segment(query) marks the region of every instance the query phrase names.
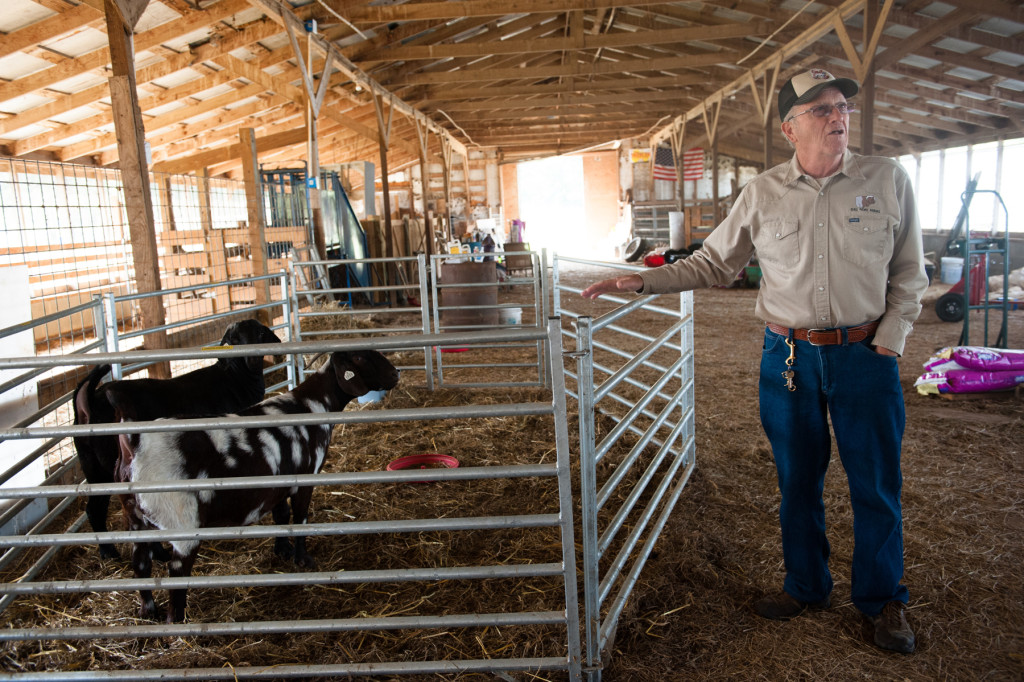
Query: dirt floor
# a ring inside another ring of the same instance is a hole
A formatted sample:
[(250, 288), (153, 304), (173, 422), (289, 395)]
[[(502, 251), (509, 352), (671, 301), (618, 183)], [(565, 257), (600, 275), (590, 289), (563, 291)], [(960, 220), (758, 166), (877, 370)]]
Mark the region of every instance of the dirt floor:
[[(917, 653), (905, 656), (880, 651), (863, 639), (861, 618), (848, 599), (853, 524), (845, 479), (837, 457), (826, 481), (826, 501), (835, 585), (832, 608), (784, 624), (759, 619), (750, 605), (762, 591), (777, 589), (783, 577), (777, 516), (778, 494), (771, 454), (757, 418), (757, 377), (763, 328), (753, 313), (756, 289), (713, 289), (695, 292), (696, 469), (623, 613), (604, 681), (653, 682), (681, 680), (1024, 680), (1024, 504), (1024, 397), (1019, 392), (953, 399), (918, 395), (913, 387), (924, 361), (940, 348), (957, 344), (962, 325), (940, 322), (932, 303), (948, 286), (934, 285), (900, 365), (909, 418), (903, 450), (906, 577), (911, 596), (909, 619), (918, 636)], [(472, 658), (506, 645), (502, 632), (492, 629), (477, 639), (454, 632), (371, 636), (238, 637), (211, 651), (187, 638), (101, 643), (25, 643), (0, 647), (4, 672), (206, 666), (371, 660), (390, 656)], [(226, 600), (190, 597), (190, 619), (200, 622), (278, 618), (321, 618), (326, 611), (343, 615), (391, 615), (409, 608), (442, 613), (450, 605), (473, 611), (491, 594), (446, 594), (438, 587), (424, 597), (415, 586), (391, 589), (295, 588), (287, 599), (266, 590), (240, 589)], [(510, 453), (527, 461), (550, 456), (550, 438), (537, 438), (533, 421), (493, 420), (485, 435), (440, 423), (399, 432), (338, 430), (328, 470), (370, 470), (402, 451), (473, 452), (474, 464), (506, 463)], [(527, 505), (523, 491), (508, 484), (480, 484), (457, 499), (408, 494), (409, 485), (385, 485), (355, 493), (316, 489), (314, 521), (448, 515), (466, 501), (481, 513), (517, 513)], [(477, 563), (482, 552), (499, 551), (452, 539), (451, 533), (423, 533), (420, 543), (383, 545), (375, 534), (330, 544), (327, 538), (314, 539), (319, 565), (351, 569)], [(2, 627), (18, 627), (46, 617), (48, 627), (132, 621), (139, 597), (125, 593), (42, 600), (6, 611)], [(270, 540), (205, 544), (200, 573), (240, 574), (294, 570), (269, 554)], [(69, 547), (44, 578), (130, 577), (129, 567), (101, 563), (91, 547)], [(404, 677), (399, 680), (563, 680), (563, 675), (516, 674)], [(500, 551), (535, 561), (549, 561), (554, 539), (540, 547), (523, 545), (510, 533)], [(423, 406), (425, 400), (454, 401), (459, 397), (408, 390), (389, 395), (385, 407)], [(530, 590), (528, 608), (551, 608), (559, 599), (557, 583)], [(559, 635), (537, 632), (524, 655), (545, 655)], [(1024, 347), (1024, 310), (1010, 316), (1010, 346)], [(563, 275), (563, 282), (582, 287), (598, 274), (581, 268)], [(551, 497), (528, 492), (529, 504), (551, 506)], [(603, 305), (577, 300), (573, 309), (599, 312)], [(519, 400), (536, 399), (525, 390)]]
[[(763, 328), (753, 313), (756, 289), (712, 289), (695, 292), (696, 398), (696, 442), (698, 466), (619, 627), (614, 653), (603, 678), (611, 681), (874, 679), (925, 680), (1024, 680), (1024, 395), (1018, 392), (952, 399), (919, 395), (912, 386), (926, 360), (942, 347), (958, 345), (962, 324), (939, 321), (933, 303), (949, 286), (934, 284), (899, 365), (908, 413), (903, 455), (904, 490), (905, 582), (911, 593), (908, 618), (917, 635), (917, 652), (908, 656), (883, 652), (864, 640), (861, 617), (849, 600), (852, 518), (844, 473), (836, 455), (827, 478), (825, 497), (835, 585), (832, 608), (784, 624), (760, 619), (751, 604), (764, 591), (780, 588), (784, 575), (777, 518), (779, 500), (771, 452), (758, 422), (757, 379)], [(1010, 311), (1009, 347), (1024, 348), (1024, 310)], [(981, 328), (973, 328), (970, 341), (982, 346)]]

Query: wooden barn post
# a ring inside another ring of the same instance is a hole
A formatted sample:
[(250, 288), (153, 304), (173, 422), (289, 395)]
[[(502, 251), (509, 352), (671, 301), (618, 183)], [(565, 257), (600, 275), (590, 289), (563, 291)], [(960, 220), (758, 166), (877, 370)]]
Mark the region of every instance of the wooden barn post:
[(441, 145), (442, 154), (444, 197), (445, 203), (446, 225), (445, 243), (454, 238), (454, 233), (452, 227), (451, 198), (451, 181), (452, 165), (453, 147), (450, 140), (444, 136), (439, 136), (439, 140)]
[(419, 160), (424, 225), (423, 226), (428, 262), (434, 251), (434, 239), (430, 215), (428, 208), (428, 193), (429, 183), (427, 161), (429, 142), (429, 129), (424, 121), (422, 124), (418, 118), (413, 118), (418, 140)]
[(774, 93), (781, 66), (781, 58), (777, 56), (773, 59), (775, 64), (767, 66), (763, 76), (764, 80), (760, 91), (757, 85), (757, 79), (752, 70), (748, 71), (748, 75), (756, 110), (760, 117), (760, 121), (764, 132), (763, 153), (764, 171), (773, 166), (773, 132)]
[[(705, 125), (705, 129), (711, 144), (712, 184), (712, 193), (714, 220), (716, 227), (722, 219), (719, 195), (718, 154), (718, 127), (722, 101), (720, 93), (715, 99), (704, 101), (702, 112), (703, 121)], [(709, 108), (713, 110), (709, 119)]]
[[(117, 141), (119, 163), (124, 190), (126, 212), (129, 225), (137, 290), (141, 293), (161, 291), (158, 252), (155, 233), (155, 222), (145, 150), (144, 127), (137, 97), (134, 56), (133, 28), (149, 1), (136, 2), (105, 0), (104, 7), (112, 71), (113, 75), (108, 80)], [(148, 329), (165, 326), (165, 315), (162, 297), (149, 297), (139, 300), (143, 326)], [(155, 350), (168, 348), (166, 330), (144, 334), (145, 348)], [(167, 361), (150, 366), (150, 375), (155, 378), (170, 378), (170, 366)]]
[(676, 211), (682, 211), (684, 206), (684, 163), (683, 159), (685, 134), (686, 130), (686, 121), (682, 118), (678, 118), (674, 123), (670, 136), (670, 141), (673, 154), (673, 160), (676, 172)]
[[(239, 133), (248, 215), (248, 227), (251, 258), (254, 276), (267, 275), (267, 251), (263, 210), (262, 185), (259, 170), (255, 133), (253, 128), (241, 128)], [(270, 302), (270, 287), (269, 280), (263, 280), (255, 283), (255, 303), (259, 306)], [(257, 319), (262, 323), (269, 326), (272, 321), (269, 309), (263, 308), (257, 312)]]
[[(214, 229), (213, 224), (210, 190), (209, 170), (205, 167), (197, 174), (198, 182), (198, 194), (200, 219), (204, 237), (204, 246), (207, 256), (207, 273), (208, 279), (211, 283), (228, 280), (226, 256), (224, 250), (224, 242), (222, 234)], [(215, 313), (227, 312), (231, 307), (229, 286), (214, 288), (213, 307)]]
[[(388, 118), (385, 123), (383, 116), (383, 104), (380, 97), (375, 92), (373, 96), (378, 126), (378, 139), (382, 181), (382, 193), (386, 248), (388, 283), (390, 285), (398, 285), (397, 268), (394, 260), (395, 256), (393, 227), (391, 216), (390, 193), (388, 174), (387, 154), (393, 118), (394, 106), (389, 106)], [(390, 290), (388, 294), (391, 307), (398, 307), (398, 298), (396, 290)]]

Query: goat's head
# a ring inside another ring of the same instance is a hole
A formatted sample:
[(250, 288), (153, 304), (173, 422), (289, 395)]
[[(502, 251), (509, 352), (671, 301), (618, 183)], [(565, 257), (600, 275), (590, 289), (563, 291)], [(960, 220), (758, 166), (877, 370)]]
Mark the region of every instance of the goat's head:
[[(227, 328), (221, 341), (221, 345), (237, 345), (260, 344), (280, 343), (279, 337), (270, 329), (255, 319), (246, 319), (232, 324)], [(261, 370), (263, 366), (263, 356), (247, 356), (244, 360), (248, 369), (253, 372)]]
[(370, 391), (391, 389), (398, 383), (399, 373), (392, 363), (381, 353), (371, 350), (341, 351), (331, 353), (330, 362), (339, 386), (344, 393), (354, 397), (364, 395)]

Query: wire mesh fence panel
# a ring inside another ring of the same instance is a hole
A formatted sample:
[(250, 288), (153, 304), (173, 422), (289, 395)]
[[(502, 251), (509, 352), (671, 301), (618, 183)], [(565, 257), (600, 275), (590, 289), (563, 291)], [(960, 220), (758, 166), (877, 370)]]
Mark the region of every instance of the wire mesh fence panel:
[[(32, 318), (76, 307), (102, 293), (122, 294), (134, 289), (131, 250), (125, 218), (120, 172), (103, 169), (36, 161), (0, 159), (0, 266), (24, 266), (28, 271)], [(33, 331), (39, 353), (67, 352), (69, 344), (82, 343), (93, 337), (95, 324), (89, 310), (75, 316), (63, 317)], [(130, 318), (133, 312), (125, 308), (123, 314)]]
[[(117, 297), (116, 320), (121, 349), (139, 346), (143, 326), (139, 300), (129, 296), (138, 292), (120, 171), (53, 162), (0, 159), (0, 266), (27, 268), (32, 319), (73, 308), (104, 294)], [(270, 300), (281, 300), (280, 284), (270, 281), (225, 282), (254, 276), (252, 239), (244, 183), (228, 179), (154, 173), (150, 183), (161, 290), (167, 324), (170, 348), (217, 342), (226, 324), (222, 321), (211, 322), (203, 318), (234, 312), (251, 316), (257, 287), (265, 287)], [(64, 353), (96, 340), (96, 327), (103, 324), (88, 307), (76, 314), (57, 316), (48, 324), (34, 327), (36, 353)], [(286, 271), (289, 248), (308, 244), (306, 225), (272, 225), (265, 230), (267, 272)], [(64, 382), (66, 390), (74, 389), (78, 374), (66, 373), (70, 379)], [(175, 373), (195, 367), (185, 365), (172, 368)]]

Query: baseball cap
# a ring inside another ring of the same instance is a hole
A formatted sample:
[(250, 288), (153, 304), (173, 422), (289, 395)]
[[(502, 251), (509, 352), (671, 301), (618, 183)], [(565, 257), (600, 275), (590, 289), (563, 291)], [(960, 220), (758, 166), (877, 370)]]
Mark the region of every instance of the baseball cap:
[(859, 85), (855, 80), (844, 78), (837, 78), (824, 69), (812, 69), (794, 76), (781, 87), (778, 97), (778, 108), (781, 121), (785, 121), (786, 117), (793, 106), (811, 101), (826, 87), (835, 87), (841, 91), (844, 96), (848, 98), (856, 95), (859, 90)]

